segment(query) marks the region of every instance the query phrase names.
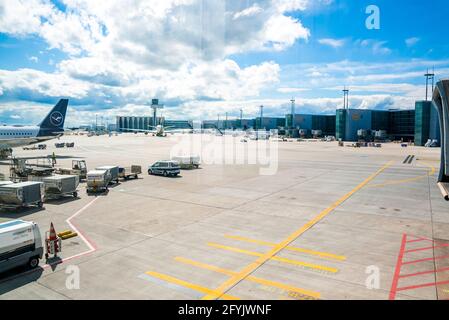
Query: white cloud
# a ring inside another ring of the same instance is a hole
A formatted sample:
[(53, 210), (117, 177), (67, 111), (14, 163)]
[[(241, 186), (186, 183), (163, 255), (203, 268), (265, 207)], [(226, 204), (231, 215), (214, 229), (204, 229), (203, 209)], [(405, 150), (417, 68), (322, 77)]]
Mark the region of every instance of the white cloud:
[(323, 38), (325, 39), (320, 39), (317, 41), (321, 44), (333, 47), (334, 48), (339, 48), (345, 45), (345, 40), (343, 39), (339, 39)]
[(298, 10), (303, 11), (307, 9), (307, 8), (310, 4), (311, 0), (273, 0), (273, 2), (277, 9), (281, 12), (285, 12), (298, 11)]
[(277, 91), (281, 93), (296, 93), (308, 91), (311, 89), (303, 88), (285, 87), (281, 87), (283, 88), (278, 88)]
[(234, 20), (238, 19), (242, 17), (248, 17), (253, 16), (257, 14), (262, 12), (263, 10), (257, 3), (255, 4), (254, 4), (250, 7), (243, 10), (234, 14), (233, 18)]
[(0, 3), (0, 31), (16, 36), (37, 35), (44, 39), (50, 48), (61, 50), (70, 56), (58, 64), (54, 73), (48, 73), (27, 69), (12, 71), (0, 71), (0, 90), (5, 98), (10, 98), (47, 100), (52, 97), (67, 96), (77, 103), (95, 106), (100, 108), (125, 105), (144, 105), (154, 96), (179, 104), (191, 100), (225, 100), (257, 97), (263, 89), (279, 81), (280, 68), (277, 64), (269, 61), (243, 68), (227, 57), (231, 54), (254, 51), (276, 51), (285, 50), (299, 40), (307, 40), (311, 33), (300, 21), (284, 14), (291, 11), (306, 10), (308, 2), (303, 0), (263, 0), (249, 6), (247, 1), (160, 0), (112, 0), (105, 2), (82, 0), (62, 0), (66, 10), (61, 11), (48, 0), (10, 0)]
[(405, 40), (406, 46), (408, 47), (412, 47), (416, 45), (420, 40), (420, 38), (414, 37), (410, 38), (409, 38)]
[(310, 31), (302, 25), (300, 21), (283, 15), (273, 17), (266, 23), (263, 39), (264, 37), (266, 43), (265, 48), (272, 48), (277, 51), (281, 51), (293, 45), (298, 38), (308, 40), (310, 35)]
[(385, 45), (389, 42), (385, 41), (381, 41), (372, 39), (366, 39), (364, 40), (357, 40), (356, 43), (360, 44), (361, 47), (370, 48), (371, 48), (373, 54), (378, 55), (388, 55), (392, 53), (392, 50)]
[(41, 0), (4, 0), (0, 2), (0, 32), (20, 36), (35, 33), (39, 33), (42, 22), (42, 18), (50, 16), (52, 12), (52, 6), (49, 1)]
[(39, 60), (38, 57), (34, 56), (30, 56), (32, 57), (29, 57), (29, 61), (36, 63), (38, 63)]

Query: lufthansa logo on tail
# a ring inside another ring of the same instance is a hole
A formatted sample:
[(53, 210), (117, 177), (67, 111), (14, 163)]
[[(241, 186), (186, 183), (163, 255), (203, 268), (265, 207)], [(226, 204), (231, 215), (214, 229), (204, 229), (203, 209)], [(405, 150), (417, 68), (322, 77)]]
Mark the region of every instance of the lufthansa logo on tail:
[(60, 126), (62, 124), (63, 120), (63, 116), (60, 112), (56, 111), (50, 115), (50, 122), (55, 126)]

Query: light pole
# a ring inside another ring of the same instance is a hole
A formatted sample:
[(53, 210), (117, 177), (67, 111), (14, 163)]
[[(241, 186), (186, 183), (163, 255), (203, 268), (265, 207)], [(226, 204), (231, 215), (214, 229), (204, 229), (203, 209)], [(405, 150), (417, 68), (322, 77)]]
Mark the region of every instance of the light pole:
[(429, 74), (429, 70), (427, 68), (427, 72), (424, 76), (426, 77), (426, 101), (428, 101), (428, 90), (429, 80), (431, 80), (432, 84), (432, 93), (433, 95), (434, 83), (434, 79), (435, 75), (434, 72), (430, 73)]

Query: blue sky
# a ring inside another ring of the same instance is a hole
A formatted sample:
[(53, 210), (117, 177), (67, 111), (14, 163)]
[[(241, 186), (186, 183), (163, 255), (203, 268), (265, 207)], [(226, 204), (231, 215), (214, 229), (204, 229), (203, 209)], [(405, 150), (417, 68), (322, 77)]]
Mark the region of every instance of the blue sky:
[[(204, 0), (160, 1), (110, 1), (106, 4), (87, 0), (9, 0), (0, 2), (0, 123), (36, 123), (60, 97), (69, 97), (71, 106), (67, 123), (73, 125), (89, 123), (99, 114), (112, 123), (116, 115), (131, 114), (151, 114), (148, 105), (152, 97), (158, 97), (166, 106), (162, 114), (168, 118), (187, 119), (210, 119), (226, 112), (236, 117), (242, 107), (247, 117), (256, 115), (259, 105), (264, 104), (267, 115), (282, 115), (289, 110), (289, 99), (296, 97), (298, 112), (331, 113), (342, 104), (341, 89), (345, 85), (351, 89), (351, 107), (384, 109), (393, 108), (412, 108), (415, 100), (424, 98), (424, 72), (435, 65), (437, 78), (449, 77), (449, 38), (446, 20), (449, 15), (449, 4), (443, 0), (424, 1), (304, 0), (242, 0), (209, 2)], [(365, 25), (367, 7), (374, 4), (380, 9), (380, 30), (368, 30)]]

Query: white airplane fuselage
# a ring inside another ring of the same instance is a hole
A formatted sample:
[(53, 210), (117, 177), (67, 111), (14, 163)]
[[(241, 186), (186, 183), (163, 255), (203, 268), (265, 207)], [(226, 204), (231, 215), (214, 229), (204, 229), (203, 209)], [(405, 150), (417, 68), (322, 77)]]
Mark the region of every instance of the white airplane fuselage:
[(0, 126), (0, 148), (4, 149), (27, 145), (39, 142), (49, 140), (55, 137), (45, 137), (49, 139), (45, 139), (43, 136), (38, 138), (38, 134), (41, 129), (37, 126)]
[(37, 143), (53, 139), (61, 136), (64, 132), (64, 124), (68, 103), (68, 99), (61, 99), (52, 109), (49, 113), (39, 125), (21, 126), (12, 126), (8, 125), (0, 126), (0, 150), (8, 150), (13, 148)]

